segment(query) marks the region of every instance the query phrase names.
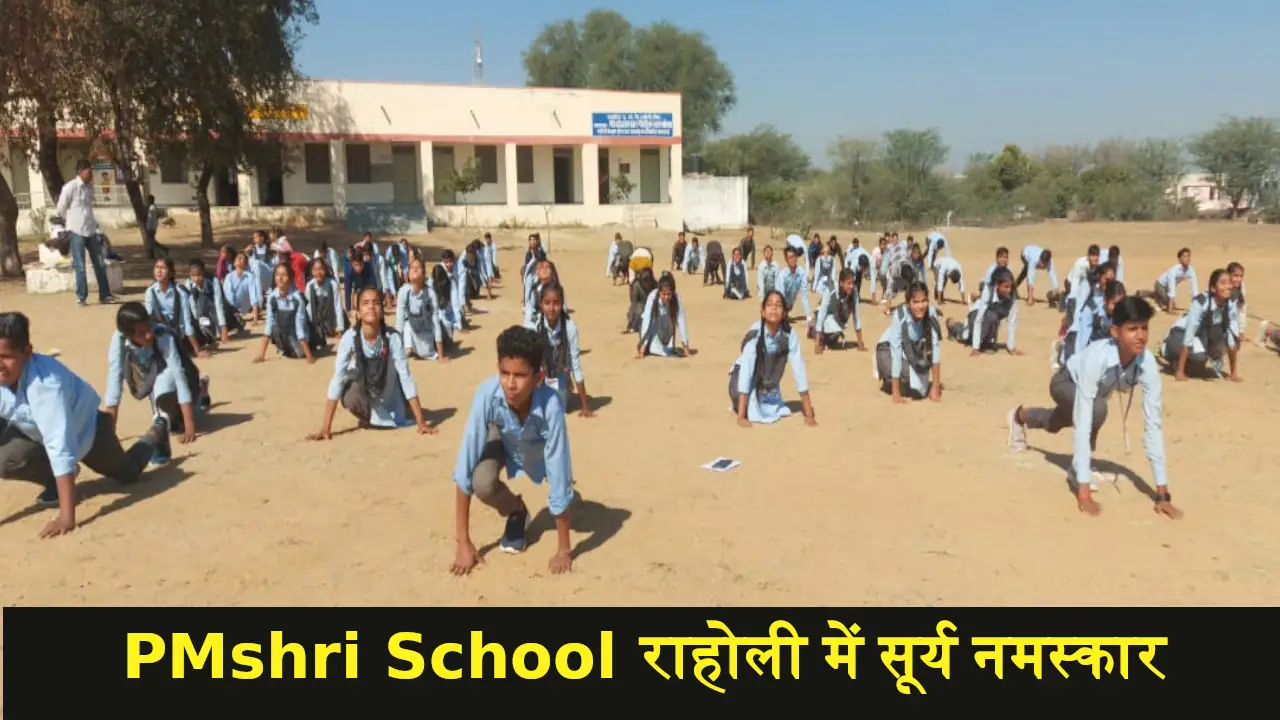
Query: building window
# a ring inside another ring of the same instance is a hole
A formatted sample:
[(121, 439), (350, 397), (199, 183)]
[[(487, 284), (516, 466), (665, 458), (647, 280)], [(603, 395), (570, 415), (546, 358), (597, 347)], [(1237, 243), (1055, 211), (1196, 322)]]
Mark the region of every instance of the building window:
[(184, 149), (179, 145), (167, 145), (160, 159), (161, 184), (187, 184), (187, 175), (184, 163), (185, 157)]
[(331, 180), (331, 162), (329, 145), (324, 143), (309, 143), (304, 145), (305, 178), (307, 184), (329, 184)]
[(346, 180), (348, 184), (372, 184), (372, 176), (371, 149), (368, 144), (351, 144), (346, 146), (346, 166), (347, 176)]
[(531, 184), (535, 183), (533, 146), (516, 146), (517, 182), (520, 184)]
[(497, 146), (485, 145), (485, 146), (475, 146), (475, 153), (476, 163), (479, 173), (479, 178), (481, 183), (498, 183), (497, 156)]

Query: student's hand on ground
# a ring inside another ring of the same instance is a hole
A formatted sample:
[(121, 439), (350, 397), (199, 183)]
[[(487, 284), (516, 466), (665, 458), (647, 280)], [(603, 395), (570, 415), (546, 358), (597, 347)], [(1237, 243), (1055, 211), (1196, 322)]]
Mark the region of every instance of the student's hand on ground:
[(440, 364), (449, 364), (449, 358), (443, 354), (438, 354), (438, 360)]
[(255, 364), (259, 364), (265, 362), (265, 355), (258, 355), (253, 358), (252, 362)]
[(461, 576), (469, 574), (476, 566), (483, 562), (483, 558), (480, 555), (472, 542), (469, 540), (464, 542), (459, 542), (454, 561), (450, 568), (451, 573), (457, 576)]
[(1232, 382), (1239, 383), (1243, 382), (1243, 378), (1237, 374), (1232, 374), (1227, 378)]
[(684, 347), (685, 351), (688, 356), (696, 356), (699, 352), (695, 349), (687, 346)]
[(816, 427), (817, 425), (816, 416), (805, 416), (804, 420), (806, 425), (810, 427)]
[(635, 359), (643, 359), (644, 357), (644, 353), (642, 349), (637, 349), (635, 357)]
[(751, 423), (748, 418), (739, 416), (736, 419), (737, 424), (741, 427), (746, 428), (751, 428)]
[(420, 435), (435, 435), (439, 432), (437, 428), (428, 422), (425, 421), (417, 425), (417, 430)]
[(1009, 350), (1009, 354), (1016, 356), (1024, 356), (1024, 351), (1017, 349)]
[(970, 355), (972, 358), (981, 354), (981, 351), (977, 349), (972, 349)]
[(306, 357), (306, 360), (307, 364), (311, 365), (315, 364), (317, 358), (313, 355), (311, 356)]
[(209, 350), (205, 349), (198, 352), (198, 357), (204, 359), (213, 358), (213, 353)]
[(1090, 491), (1087, 489), (1080, 491), (1077, 495), (1077, 500), (1078, 510), (1094, 517), (1098, 516), (1102, 510), (1101, 505), (1094, 500)]
[(938, 403), (942, 401), (942, 398), (940, 390), (936, 390), (930, 393), (929, 398), (932, 402)]
[(551, 573), (556, 575), (565, 573), (571, 571), (572, 567), (572, 557), (570, 551), (557, 551), (551, 558), (549, 562), (548, 567)]
[(221, 332), (220, 338), (221, 342), (225, 343), (230, 341), (230, 335), (229, 330), (224, 328)]
[(197, 435), (194, 429), (187, 428), (178, 438), (180, 444), (188, 444), (196, 440)]
[(305, 439), (309, 441), (323, 441), (330, 440), (332, 436), (331, 431), (327, 430), (323, 430), (319, 432), (307, 435)]
[(1175, 373), (1175, 382), (1184, 382), (1188, 380), (1188, 377), (1183, 373)]
[(903, 396), (899, 395), (894, 395), (891, 400), (896, 404), (905, 404), (906, 400)]
[(76, 525), (74, 521), (69, 521), (59, 517), (58, 519), (50, 522), (42, 529), (39, 535), (42, 538), (47, 539), (63, 535), (71, 532), (75, 530)]
[(114, 420), (118, 420), (118, 407), (109, 407), (102, 410)]
[(1177, 520), (1183, 518), (1183, 512), (1172, 505), (1170, 501), (1160, 500), (1155, 503), (1153, 509), (1156, 514), (1162, 515), (1170, 519)]
[(591, 418), (595, 417), (595, 413), (589, 409), (585, 401), (579, 412), (579, 417), (584, 418)]

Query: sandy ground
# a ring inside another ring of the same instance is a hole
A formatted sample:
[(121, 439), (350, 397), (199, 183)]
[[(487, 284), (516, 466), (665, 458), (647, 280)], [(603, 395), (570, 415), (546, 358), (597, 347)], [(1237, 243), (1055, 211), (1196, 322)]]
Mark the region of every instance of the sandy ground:
[[(473, 352), (447, 365), (418, 361), (413, 366), (423, 403), (441, 423), (441, 434), (347, 432), (322, 445), (302, 441), (319, 423), (333, 360), (249, 363), (259, 339), (235, 342), (199, 366), (212, 377), (215, 406), (210, 432), (130, 491), (84, 471), (79, 531), (49, 542), (35, 536), (54, 511), (34, 508), (35, 485), (0, 482), (0, 602), (5, 604), (352, 605), (1014, 604), (1087, 605), (1273, 604), (1280, 601), (1280, 496), (1274, 481), (1280, 451), (1265, 428), (1275, 421), (1280, 357), (1249, 344), (1241, 355), (1243, 383), (1166, 381), (1165, 428), (1172, 490), (1186, 518), (1164, 521), (1124, 477), (1098, 494), (1105, 512), (1096, 519), (1079, 514), (1064, 482), (1071, 437), (1032, 433), (1029, 452), (1007, 451), (1004, 415), (1015, 404), (1047, 402), (1048, 350), (1060, 316), (1043, 306), (1022, 313), (1018, 336), (1027, 356), (968, 356), (967, 349), (948, 343), (943, 354), (944, 402), (893, 406), (871, 380), (870, 353), (847, 351), (806, 358), (819, 427), (807, 429), (798, 415), (773, 427), (738, 428), (728, 410), (726, 379), (743, 332), (758, 315), (758, 301), (731, 303), (692, 279), (680, 281), (697, 358), (633, 360), (635, 338), (620, 335), (627, 293), (602, 277), (610, 230), (556, 230), (550, 244), (582, 334), (587, 385), (601, 406), (595, 419), (569, 418), (575, 477), (584, 500), (574, 515), (578, 557), (572, 575), (554, 578), (545, 570), (555, 542), (545, 513), (535, 522), (534, 543), (523, 557), (493, 553), (474, 575), (460, 580), (445, 571), (453, 556), (453, 464), (474, 387), (495, 371), (494, 337), (519, 319), (519, 292), (502, 288), (463, 344)], [(1060, 224), (1001, 230), (954, 230), (947, 234), (974, 285), (1000, 244), (1017, 251), (1030, 242), (1056, 250), (1061, 275), (1090, 242), (1122, 245), (1129, 287), (1148, 287), (1184, 244), (1193, 248), (1201, 280), (1232, 259), (1246, 263), (1253, 314), (1280, 313), (1280, 291), (1267, 280), (1280, 272), (1280, 227), (1192, 223), (1160, 225)], [(61, 349), (63, 361), (102, 390), (114, 308), (75, 308), (72, 295), (32, 297), (7, 284), (0, 302), (32, 316), (37, 350)], [(1126, 455), (1117, 411), (1102, 433), (1098, 457), (1150, 480), (1136, 405)], [(501, 268), (516, 271), (527, 231), (498, 232)], [(477, 503), (472, 520), (477, 543), (497, 541), (502, 521)], [(143, 404), (125, 401), (121, 433), (132, 439), (148, 422)], [(672, 235), (649, 230), (627, 232), (667, 259)], [(442, 231), (414, 242), (458, 248), (476, 232)], [(719, 475), (698, 468), (719, 455), (742, 460), (737, 471)], [(133, 265), (128, 297), (139, 300), (149, 268)], [(878, 312), (865, 313), (866, 339), (873, 344), (886, 324)], [(533, 509), (544, 505), (545, 489), (517, 482)], [(1154, 344), (1174, 318), (1160, 315), (1152, 331)], [(292, 232), (294, 244), (310, 248), (316, 233)], [(184, 243), (179, 231), (167, 230), (161, 240)], [(783, 393), (796, 400), (789, 373)], [(340, 414), (335, 430), (354, 427)]]

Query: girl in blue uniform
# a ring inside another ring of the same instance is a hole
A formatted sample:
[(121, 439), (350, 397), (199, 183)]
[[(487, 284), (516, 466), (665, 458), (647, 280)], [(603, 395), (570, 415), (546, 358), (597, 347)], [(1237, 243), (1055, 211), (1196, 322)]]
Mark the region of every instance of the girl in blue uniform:
[(543, 369), (544, 383), (558, 392), (563, 407), (567, 410), (570, 380), (576, 390), (580, 403), (580, 417), (593, 417), (582, 368), (578, 327), (564, 312), (564, 290), (557, 282), (542, 286), (539, 298), (540, 309), (532, 327), (544, 341)]
[(742, 341), (741, 354), (730, 371), (728, 388), (731, 407), (740, 426), (748, 429), (753, 423), (772, 424), (792, 414), (781, 396), (780, 383), (786, 368), (789, 364), (801, 399), (806, 425), (816, 426), (816, 418), (810, 397), (800, 339), (792, 329), (786, 316), (784, 299), (780, 291), (774, 290), (766, 294), (762, 303), (760, 320), (752, 324)]

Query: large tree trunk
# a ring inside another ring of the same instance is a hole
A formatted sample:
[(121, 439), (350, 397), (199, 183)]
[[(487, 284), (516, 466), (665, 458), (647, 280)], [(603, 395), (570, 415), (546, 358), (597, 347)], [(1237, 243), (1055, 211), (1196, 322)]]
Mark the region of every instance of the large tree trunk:
[(19, 209), (11, 188), (2, 173), (0, 175), (0, 275), (7, 277), (21, 277), (23, 273), (23, 267), (19, 249), (16, 228), (19, 213)]
[(38, 111), (36, 119), (38, 136), (37, 165), (47, 190), (48, 197), (57, 200), (65, 183), (64, 177), (58, 163), (58, 154), (57, 119), (52, 109), (41, 107)]
[(214, 238), (210, 204), (208, 196), (208, 189), (214, 174), (212, 167), (207, 165), (201, 169), (196, 190), (196, 197), (200, 226), (201, 248), (214, 248)]
[(114, 137), (115, 156), (114, 163), (123, 174), (125, 187), (134, 213), (142, 244), (149, 257), (156, 257), (155, 249), (152, 244), (146, 229), (147, 209), (140, 182), (135, 172), (135, 166), (137, 161), (134, 142), (135, 138), (123, 119), (123, 106), (117, 93), (113, 93)]

